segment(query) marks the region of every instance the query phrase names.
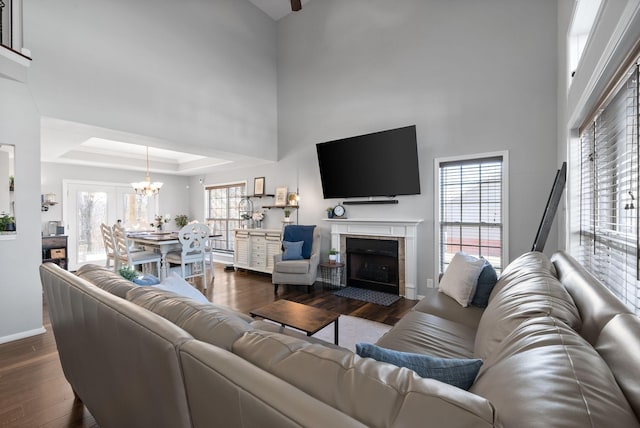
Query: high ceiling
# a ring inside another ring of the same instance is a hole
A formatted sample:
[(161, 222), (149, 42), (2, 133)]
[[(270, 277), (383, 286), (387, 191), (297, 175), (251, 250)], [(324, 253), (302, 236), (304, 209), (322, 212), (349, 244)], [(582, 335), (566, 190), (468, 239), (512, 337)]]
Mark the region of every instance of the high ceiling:
[[(191, 153), (185, 153), (167, 149), (178, 145), (172, 142), (117, 131), (43, 116), (41, 123), (41, 133), (42, 145), (41, 160), (45, 162), (63, 163), (130, 170), (145, 170), (146, 147), (149, 147), (150, 168), (152, 172), (180, 175), (193, 175), (210, 171), (262, 163), (256, 159), (239, 158), (225, 159)], [(255, 5), (276, 21), (292, 13), (290, 0), (249, 0)], [(310, 0), (302, 0), (303, 9)]]
[[(273, 19), (276, 21), (291, 13), (292, 13), (290, 0), (250, 0), (252, 3), (262, 10)], [(302, 0), (303, 10), (305, 4), (311, 0)]]

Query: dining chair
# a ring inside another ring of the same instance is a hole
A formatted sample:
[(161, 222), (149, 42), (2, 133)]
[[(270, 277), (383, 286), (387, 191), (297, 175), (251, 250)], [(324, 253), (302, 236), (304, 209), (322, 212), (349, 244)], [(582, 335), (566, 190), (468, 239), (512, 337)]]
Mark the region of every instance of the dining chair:
[(103, 222), (100, 226), (106, 257), (106, 262), (105, 266), (110, 269), (111, 265), (112, 261), (114, 265), (114, 270), (118, 271), (116, 267), (117, 265), (116, 258), (115, 243), (112, 228)]
[[(202, 276), (203, 280), (203, 288), (207, 289), (206, 270), (206, 246), (209, 239), (210, 231), (209, 227), (202, 223), (195, 223), (184, 226), (178, 233), (178, 237), (183, 250), (175, 251), (167, 253), (164, 261), (181, 266), (181, 276), (185, 279)], [(188, 272), (186, 268), (188, 264), (190, 268)]]
[(116, 265), (115, 270), (118, 271), (121, 266), (126, 265), (133, 267), (137, 265), (156, 263), (156, 275), (160, 276), (161, 268), (161, 254), (151, 251), (132, 251), (124, 229), (122, 226), (117, 224), (112, 227), (115, 245)]

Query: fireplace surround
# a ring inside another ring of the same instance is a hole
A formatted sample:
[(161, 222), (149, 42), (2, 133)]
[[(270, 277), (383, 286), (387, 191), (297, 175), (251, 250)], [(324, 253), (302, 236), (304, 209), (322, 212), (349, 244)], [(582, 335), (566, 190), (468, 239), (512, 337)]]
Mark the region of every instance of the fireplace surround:
[(362, 238), (397, 241), (398, 253), (398, 294), (409, 299), (416, 299), (417, 291), (417, 227), (424, 221), (420, 219), (355, 219), (325, 219), (331, 225), (331, 248), (340, 249), (341, 261), (346, 262), (346, 238)]

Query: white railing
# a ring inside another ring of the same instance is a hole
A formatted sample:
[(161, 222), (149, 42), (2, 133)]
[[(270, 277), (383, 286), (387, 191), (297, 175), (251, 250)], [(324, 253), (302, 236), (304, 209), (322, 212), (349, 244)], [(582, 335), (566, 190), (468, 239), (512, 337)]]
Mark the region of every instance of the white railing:
[(24, 54), (22, 50), (23, 46), (22, 27), (22, 0), (0, 0), (0, 45), (1, 45), (19, 53)]

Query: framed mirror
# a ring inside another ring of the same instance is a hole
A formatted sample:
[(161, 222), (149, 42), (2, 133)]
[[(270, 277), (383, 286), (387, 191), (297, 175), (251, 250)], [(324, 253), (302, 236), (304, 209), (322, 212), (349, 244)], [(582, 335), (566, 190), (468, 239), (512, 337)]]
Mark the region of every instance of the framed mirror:
[(0, 144), (0, 234), (15, 234), (16, 230), (15, 211), (15, 199), (14, 195), (15, 187), (15, 145)]

